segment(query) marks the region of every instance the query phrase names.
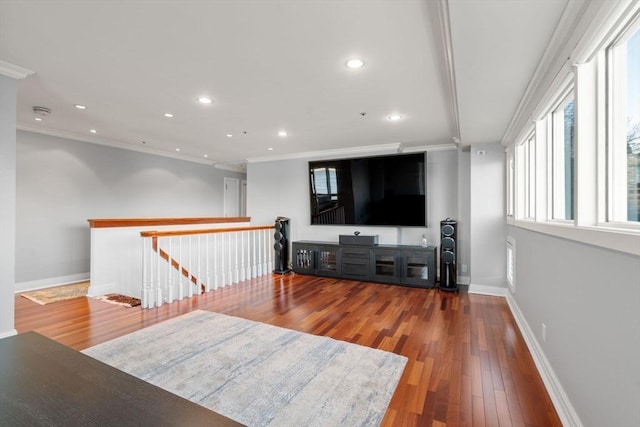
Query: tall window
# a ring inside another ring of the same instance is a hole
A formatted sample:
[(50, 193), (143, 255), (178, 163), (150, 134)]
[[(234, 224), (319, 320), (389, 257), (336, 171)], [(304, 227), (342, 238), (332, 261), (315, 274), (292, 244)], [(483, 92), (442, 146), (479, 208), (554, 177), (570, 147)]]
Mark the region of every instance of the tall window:
[(608, 220), (616, 222), (640, 222), (640, 31), (638, 27), (640, 23), (636, 23), (635, 27), (631, 27), (608, 49), (608, 67), (610, 98), (609, 120), (610, 126), (608, 149), (609, 205)]
[(552, 219), (574, 220), (574, 187), (575, 121), (575, 105), (573, 94), (569, 94), (553, 113), (552, 152)]

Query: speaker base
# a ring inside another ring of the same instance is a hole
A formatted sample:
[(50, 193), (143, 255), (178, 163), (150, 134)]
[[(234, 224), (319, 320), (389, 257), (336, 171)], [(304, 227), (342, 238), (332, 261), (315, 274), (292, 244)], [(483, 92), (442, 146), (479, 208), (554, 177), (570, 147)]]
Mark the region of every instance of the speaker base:
[(457, 286), (447, 287), (441, 287), (439, 285), (437, 289), (440, 291), (451, 292), (459, 292), (460, 288), (456, 285)]
[(290, 269), (285, 269), (281, 270), (277, 269), (274, 269), (273, 272), (274, 274), (278, 274), (283, 275), (291, 273), (293, 271)]

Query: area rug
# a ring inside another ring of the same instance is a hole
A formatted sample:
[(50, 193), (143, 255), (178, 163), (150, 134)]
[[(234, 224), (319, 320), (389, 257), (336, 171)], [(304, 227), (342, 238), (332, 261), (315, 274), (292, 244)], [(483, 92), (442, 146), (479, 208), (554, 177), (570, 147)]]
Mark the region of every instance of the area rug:
[(84, 350), (85, 354), (249, 426), (376, 426), (380, 424), (406, 364), (407, 358), (392, 353), (234, 317), (205, 311), (195, 311)]
[(141, 305), (141, 300), (137, 298), (119, 294), (112, 293), (97, 297), (95, 298), (112, 304), (128, 307), (135, 307)]
[(87, 296), (89, 286), (91, 282), (87, 281), (67, 285), (48, 288), (21, 293), (20, 295), (41, 305), (45, 305), (47, 304), (70, 299)]

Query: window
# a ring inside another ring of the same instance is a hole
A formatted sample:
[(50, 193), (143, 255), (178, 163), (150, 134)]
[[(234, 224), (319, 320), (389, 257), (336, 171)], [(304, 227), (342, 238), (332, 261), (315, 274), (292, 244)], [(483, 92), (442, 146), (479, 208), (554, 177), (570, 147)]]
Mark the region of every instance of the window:
[(607, 220), (611, 222), (640, 222), (640, 31), (637, 23), (621, 34), (620, 38), (608, 49), (608, 67), (610, 108), (608, 112), (610, 129), (607, 148), (608, 158), (608, 183), (607, 187), (609, 196)]
[(336, 168), (316, 168), (312, 170), (313, 187), (315, 195), (320, 196), (330, 196), (330, 200), (337, 200), (337, 183)]
[(551, 218), (558, 220), (574, 220), (574, 160), (575, 150), (574, 146), (575, 126), (575, 105), (573, 94), (569, 94), (552, 114), (553, 121), (552, 136), (552, 177), (551, 181), (552, 203), (552, 213)]
[(507, 201), (506, 205), (507, 209), (507, 217), (514, 217), (514, 196), (515, 174), (515, 169), (514, 154), (512, 149), (507, 152), (507, 171), (506, 175), (507, 179), (506, 186), (506, 191)]
[(535, 187), (536, 166), (535, 163), (535, 135), (530, 135), (523, 143), (517, 147), (516, 159), (518, 171), (519, 189), (518, 218), (535, 219), (536, 196)]

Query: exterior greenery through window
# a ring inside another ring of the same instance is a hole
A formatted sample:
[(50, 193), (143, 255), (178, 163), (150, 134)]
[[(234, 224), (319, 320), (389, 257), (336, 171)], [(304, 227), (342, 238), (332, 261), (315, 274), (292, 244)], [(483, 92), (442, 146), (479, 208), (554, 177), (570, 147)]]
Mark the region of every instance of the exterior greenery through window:
[(626, 85), (626, 96), (627, 100), (626, 104), (627, 116), (626, 148), (627, 156), (627, 221), (640, 221), (640, 30), (637, 30), (626, 44), (626, 53), (627, 63), (626, 76), (627, 80)]

